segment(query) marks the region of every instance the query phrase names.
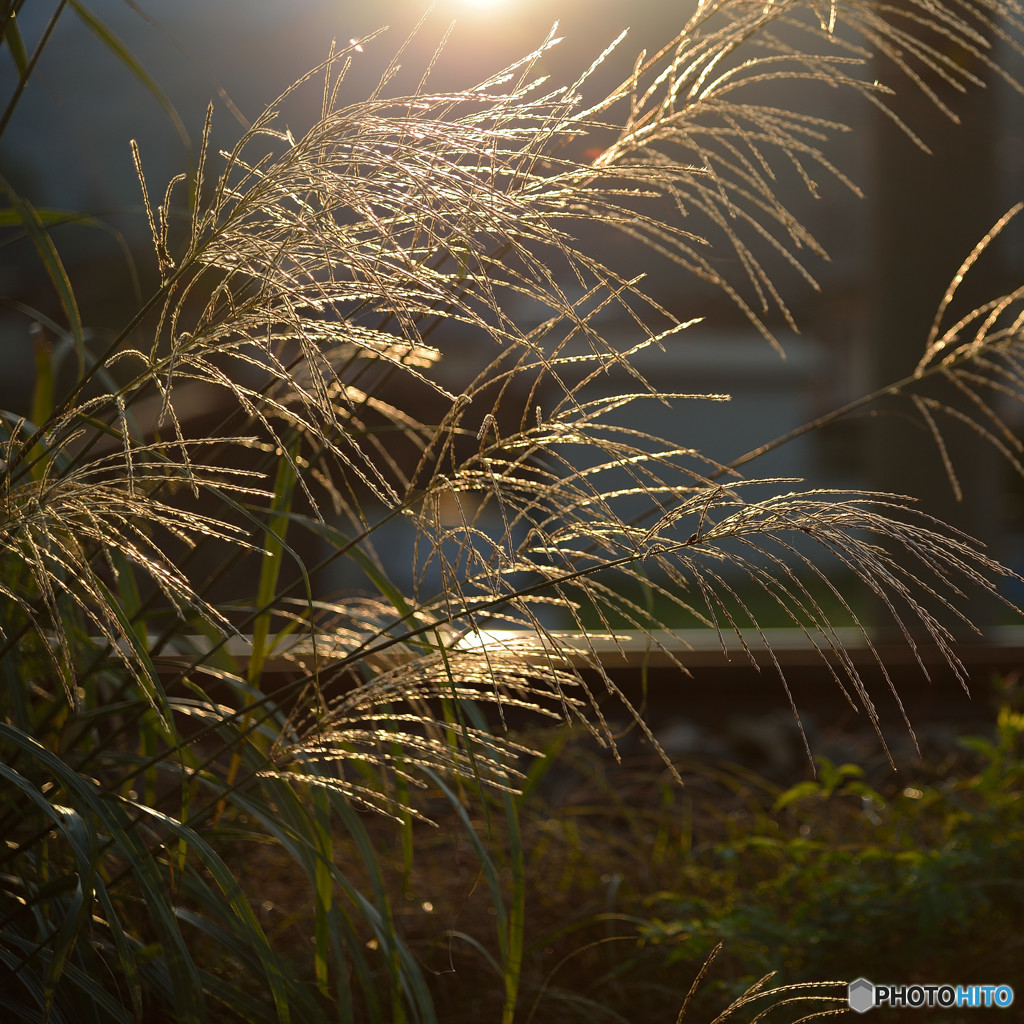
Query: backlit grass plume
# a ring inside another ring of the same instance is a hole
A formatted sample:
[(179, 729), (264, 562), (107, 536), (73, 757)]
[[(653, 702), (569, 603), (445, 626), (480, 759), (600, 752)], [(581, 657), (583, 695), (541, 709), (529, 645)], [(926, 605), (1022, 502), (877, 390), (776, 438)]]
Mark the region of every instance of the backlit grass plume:
[[(411, 864), (413, 823), (437, 796), (463, 822), (495, 904), (503, 1022), (516, 1020), (526, 889), (515, 794), (529, 777), (529, 750), (500, 726), (514, 713), (582, 723), (613, 747), (602, 698), (622, 695), (603, 664), (603, 644), (629, 627), (675, 659), (674, 621), (767, 640), (757, 621), (765, 604), (806, 635), (826, 670), (878, 730), (874, 701), (832, 618), (836, 607), (871, 642), (839, 580), (858, 580), (913, 645), (924, 634), (962, 677), (947, 613), (969, 625), (968, 592), (996, 593), (1009, 570), (899, 495), (827, 492), (799, 481), (742, 475), (777, 439), (725, 466), (702, 454), (702, 438), (660, 438), (640, 427), (648, 405), (728, 400), (728, 395), (666, 392), (649, 358), (684, 345), (702, 310), (666, 309), (637, 274), (594, 246), (595, 228), (633, 248), (726, 295), (771, 346), (773, 322), (795, 323), (778, 280), (793, 271), (811, 285), (823, 249), (782, 198), (779, 178), (793, 175), (812, 197), (826, 178), (858, 191), (828, 156), (828, 141), (847, 126), (772, 103), (776, 83), (850, 90), (885, 109), (872, 61), (896, 61), (910, 89), (974, 88), (995, 36), (1019, 46), (1024, 14), (1016, 0), (902, 3), (720, 0), (701, 3), (679, 34), (611, 89), (601, 83), (620, 38), (577, 76), (554, 82), (539, 69), (557, 34), (512, 66), (463, 91), (434, 91), (429, 68), (408, 96), (397, 63), (362, 97), (347, 73), (381, 42), (368, 38), (331, 53), (260, 115), (231, 149), (217, 151), (211, 107), (194, 171), (157, 188), (132, 144), (157, 268), (154, 289), (115, 336), (100, 343), (82, 320), (72, 280), (42, 213), (5, 181), (11, 242), (31, 247), (55, 288), (55, 309), (27, 312), (75, 354), (75, 381), (59, 384), (53, 353), (40, 341), (32, 406), (0, 421), (0, 670), (3, 674), (0, 912), (0, 1008), (22, 1019), (75, 1020), (201, 1020), (434, 1020), (432, 986), (407, 945), (384, 865), (360, 814), (369, 807), (398, 818), (399, 858)], [(1020, 400), (1024, 316), (1019, 289), (945, 324), (959, 275), (943, 303), (915, 374), (892, 385), (931, 429), (957, 487), (942, 418), (966, 419), (1020, 471), (1020, 443), (1005, 421), (1004, 399)], [(271, 845), (309, 889), (312, 934), (299, 969), (268, 928), (245, 863)], [(511, 892), (478, 838), (468, 809), (480, 784), (501, 793), (511, 838)], [(10, 11), (0, 21), (20, 78), (12, 106), (35, 68)], [(915, 389), (940, 374), (969, 401), (954, 409)], [(318, 113), (305, 117), (300, 99), (316, 90)], [(818, 425), (874, 401), (876, 394), (820, 419)], [(965, 262), (964, 273), (1003, 224)]]

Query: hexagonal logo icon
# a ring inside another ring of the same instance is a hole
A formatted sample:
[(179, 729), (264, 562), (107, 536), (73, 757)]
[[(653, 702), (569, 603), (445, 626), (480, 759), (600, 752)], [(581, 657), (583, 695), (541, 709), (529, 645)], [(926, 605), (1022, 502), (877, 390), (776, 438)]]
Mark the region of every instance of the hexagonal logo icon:
[(864, 978), (859, 978), (849, 984), (848, 989), (848, 999), (849, 1007), (856, 1012), (863, 1013), (870, 1009), (874, 1002), (874, 984)]

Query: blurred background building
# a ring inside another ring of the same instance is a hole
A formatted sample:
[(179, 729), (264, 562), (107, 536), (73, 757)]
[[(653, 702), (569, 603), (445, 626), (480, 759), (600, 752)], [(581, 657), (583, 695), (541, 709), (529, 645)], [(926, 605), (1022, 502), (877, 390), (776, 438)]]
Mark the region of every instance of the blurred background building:
[[(1003, 212), (1024, 196), (1024, 99), (994, 80), (987, 91), (941, 94), (966, 123), (956, 128), (909, 90), (895, 104), (934, 151), (927, 159), (888, 120), (855, 96), (838, 90), (818, 98), (814, 113), (850, 124), (855, 130), (836, 138), (829, 155), (866, 193), (859, 201), (837, 182), (823, 182), (820, 199), (794, 192), (793, 207), (831, 256), (813, 267), (820, 291), (783, 268), (778, 277), (801, 334), (778, 324), (789, 358), (783, 362), (719, 295), (669, 266), (649, 261), (649, 290), (680, 318), (705, 317), (703, 325), (681, 336), (664, 371), (681, 389), (732, 392), (737, 400), (729, 407), (697, 404), (684, 415), (645, 426), (657, 433), (671, 433), (724, 461), (910, 371), (919, 359), (935, 311), (960, 262)], [(354, 100), (365, 93), (423, 14), (426, 5), (412, 0), (359, 3), (334, 0), (95, 0), (91, 9), (144, 68), (156, 87), (150, 91), (83, 19), (66, 10), (0, 144), (0, 168), (15, 188), (41, 209), (85, 211), (107, 226), (71, 225), (55, 229), (91, 331), (114, 331), (125, 321), (133, 287), (121, 240), (145, 267), (150, 244), (127, 140), (137, 138), (152, 194), (194, 160), (208, 101), (214, 101), (215, 148), (229, 146), (242, 130), (236, 111), (249, 120), (302, 73), (326, 56), (332, 37), (347, 42), (389, 25), (388, 31), (368, 44), (344, 86)], [(941, 516), (990, 541), (997, 555), (1024, 568), (1024, 489), (1001, 462), (965, 435), (951, 442), (963, 476), (964, 501), (953, 502), (933, 440), (900, 409), (880, 407), (870, 415), (851, 417), (778, 452), (751, 473), (802, 477), (817, 486), (872, 486), (924, 496)], [(452, 16), (458, 21), (432, 79), (435, 89), (470, 85), (539, 44), (557, 19), (563, 42), (544, 62), (555, 77), (576, 75), (625, 27), (631, 32), (594, 84), (625, 77), (639, 48), (654, 49), (678, 31), (696, 4), (691, 0), (440, 0), (402, 58), (412, 88)], [(49, 285), (34, 259), (0, 259), (0, 407), (24, 414), (34, 368), (30, 310), (47, 307)], [(979, 303), (1024, 279), (1024, 215), (1006, 231), (965, 292)], [(33, 0), (18, 15), (30, 51), (57, 5)], [(10, 96), (17, 76), (10, 59), (0, 69), (0, 95)], [(999, 56), (1021, 78), (1024, 61), (994, 39)], [(610, 242), (595, 225), (591, 242), (598, 248)]]

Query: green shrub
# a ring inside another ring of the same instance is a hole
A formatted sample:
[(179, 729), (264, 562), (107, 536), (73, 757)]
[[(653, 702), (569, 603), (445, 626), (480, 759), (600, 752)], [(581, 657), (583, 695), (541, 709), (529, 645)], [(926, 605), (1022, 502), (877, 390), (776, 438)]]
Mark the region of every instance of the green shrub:
[(996, 738), (966, 737), (960, 741), (965, 752), (930, 780), (887, 781), (885, 796), (867, 785), (858, 766), (820, 761), (818, 779), (791, 787), (745, 816), (742, 830), (708, 844), (680, 866), (680, 877), (672, 890), (648, 899), (647, 920), (638, 927), (643, 942), (665, 949), (670, 959), (688, 960), (722, 942), (734, 969), (733, 988), (742, 988), (762, 973), (777, 971), (788, 983), (831, 976), (928, 984), (976, 976), (1014, 978), (1016, 953), (1012, 937), (1024, 908), (1020, 871), (1024, 850), (1020, 813), (1024, 717), (1005, 706), (1000, 713)]

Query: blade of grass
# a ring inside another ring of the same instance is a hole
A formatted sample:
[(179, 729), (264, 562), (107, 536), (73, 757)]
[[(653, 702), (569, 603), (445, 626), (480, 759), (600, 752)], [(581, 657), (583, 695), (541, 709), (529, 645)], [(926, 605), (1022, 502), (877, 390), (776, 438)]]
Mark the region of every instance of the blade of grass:
[(242, 929), (246, 938), (258, 957), (276, 1008), (280, 1024), (290, 1024), (291, 1016), (285, 967), (275, 955), (257, 918), (233, 872), (203, 837), (186, 825), (154, 808), (138, 805), (138, 812), (155, 820), (199, 855), (204, 869), (213, 877)]
[(18, 25), (16, 12), (12, 11), (7, 17), (3, 29), (3, 38), (13, 59), (20, 78), (26, 78), (28, 71), (28, 55)]
[(248, 668), (248, 680), (251, 686), (258, 684), (268, 650), (267, 645), (284, 550), (285, 539), (290, 519), (289, 515), (296, 485), (295, 458), (298, 442), (286, 457), (282, 456), (279, 461), (268, 518), (255, 605), (260, 611), (252, 623), (252, 647)]
[[(58, 4), (48, 21), (42, 35), (31, 56), (25, 63), (23, 68), (19, 68), (19, 78), (16, 86), (0, 119), (0, 138), (5, 131), (21, 97), (33, 74), (35, 67), (45, 48), (69, 0), (59, 0)], [(12, 18), (7, 24), (11, 24)]]
[(71, 7), (89, 29), (120, 62), (126, 66), (142, 86), (155, 97), (174, 127), (186, 150), (190, 167), (193, 163), (191, 139), (175, 107), (166, 94), (141, 63), (118, 37), (79, 0), (70, 0)]
[(79, 775), (56, 754), (32, 738), (0, 721), (0, 738), (46, 770), (65, 791), (81, 813), (87, 812), (107, 834), (139, 886), (150, 920), (154, 926), (173, 987), (173, 999), (179, 1019), (188, 1024), (204, 1024), (205, 1010), (198, 970), (176, 923), (166, 878), (161, 876), (153, 851), (148, 849), (137, 834), (133, 823), (124, 819), (119, 805), (110, 803), (117, 798), (103, 792), (95, 781)]
[(334, 886), (331, 866), (334, 862), (329, 798), (323, 790), (314, 790), (312, 797), (312, 820), (318, 852), (315, 864), (314, 881), (315, 904), (314, 917), (314, 970), (319, 991), (326, 997), (329, 993), (329, 947), (331, 936), (330, 922), (334, 898)]
[(30, 202), (21, 197), (5, 178), (0, 174), (0, 189), (5, 193), (14, 213), (25, 228), (55, 289), (74, 341), (79, 364), (79, 375), (84, 374), (86, 354), (82, 323), (76, 298), (69, 278), (48, 230)]

